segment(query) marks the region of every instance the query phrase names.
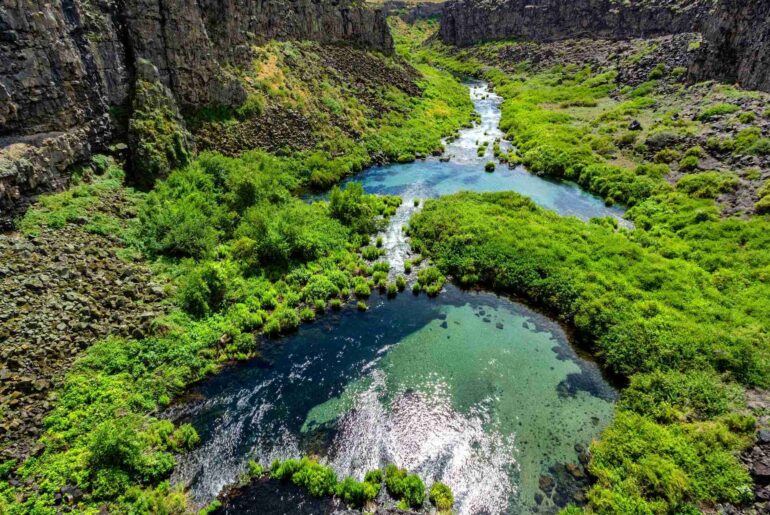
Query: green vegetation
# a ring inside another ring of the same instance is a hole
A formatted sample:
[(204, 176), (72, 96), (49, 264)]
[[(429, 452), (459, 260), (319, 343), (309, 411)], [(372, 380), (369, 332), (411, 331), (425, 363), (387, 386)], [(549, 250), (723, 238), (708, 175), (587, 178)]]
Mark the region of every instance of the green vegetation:
[(739, 105), (723, 103), (711, 106), (701, 111), (698, 117), (699, 120), (704, 121), (708, 121), (725, 115), (734, 113), (740, 110)]
[(754, 420), (742, 414), (741, 385), (767, 387), (770, 368), (768, 288), (764, 281), (752, 280), (770, 266), (770, 257), (766, 252), (768, 223), (767, 219), (719, 221), (712, 201), (694, 199), (681, 193), (668, 193), (640, 204), (628, 213), (638, 226), (631, 232), (601, 220), (588, 224), (538, 208), (529, 200), (513, 193), (487, 194), (463, 193), (427, 202), (409, 225), (414, 244), (426, 250), (441, 271), (468, 285), (479, 284), (526, 298), (551, 310), (576, 327), (585, 340), (594, 342), (596, 353), (613, 373), (630, 378), (615, 420), (592, 450), (590, 470), (599, 480), (589, 493), (590, 506), (598, 512), (682, 512), (701, 502), (741, 502), (751, 497), (750, 477), (736, 456), (753, 438)]
[(436, 482), (431, 485), (429, 493), (429, 501), (435, 506), (439, 513), (443, 513), (450, 512), (454, 502), (453, 494), (450, 488), (442, 482)]
[[(172, 131), (168, 131), (169, 146), (152, 147), (160, 153), (147, 155), (158, 163), (142, 165), (151, 180), (175, 166), (180, 166), (145, 195), (123, 187), (121, 169), (98, 157), (91, 168), (98, 177), (67, 192), (45, 197), (21, 222), (23, 232), (34, 233), (76, 223), (89, 230), (122, 238), (127, 256), (147, 258), (173, 295), (170, 314), (155, 322), (156, 333), (141, 340), (109, 338), (88, 348), (68, 373), (46, 420), (41, 452), (15, 468), (21, 485), (0, 478), (0, 513), (56, 513), (59, 488), (73, 484), (85, 492), (75, 511), (91, 512), (103, 506), (115, 513), (179, 513), (186, 508), (186, 495), (165, 481), (175, 463), (174, 454), (195, 445), (197, 437), (188, 425), (178, 428), (153, 416), (193, 382), (201, 380), (234, 359), (246, 359), (259, 354), (259, 334), (276, 335), (293, 330), (329, 306), (339, 310), (352, 293), (366, 298), (377, 285), (387, 290), (387, 263), (368, 264), (360, 255), (372, 258), (382, 250), (366, 244), (400, 204), (400, 198), (367, 196), (357, 184), (332, 191), (328, 202), (305, 203), (295, 195), (304, 188), (328, 185), (371, 164), (373, 154), (394, 160), (406, 154), (427, 155), (440, 147), (442, 138), (470, 120), (472, 107), (465, 88), (449, 74), (420, 63), (417, 78), (420, 94), (415, 97), (390, 87), (379, 99), (388, 111), (374, 125), (362, 126), (359, 139), (341, 136), (328, 119), (320, 124), (330, 130), (314, 148), (273, 154), (255, 149), (234, 158), (207, 151), (191, 161)], [(262, 113), (260, 94), (269, 105), (278, 94), (281, 71), (269, 65), (262, 68), (263, 92), (254, 91), (236, 117), (244, 118)], [(310, 466), (296, 479), (316, 493), (329, 491), (330, 476), (318, 467)], [(109, 216), (92, 208), (117, 196), (128, 205), (128, 212)], [(200, 113), (199, 124), (215, 124), (224, 132), (232, 112)], [(166, 133), (156, 116), (134, 130)], [(354, 502), (361, 498), (358, 487), (348, 482), (340, 494)], [(324, 105), (334, 107), (335, 96), (331, 92)], [(162, 112), (164, 123), (173, 119), (171, 110)], [(293, 44), (286, 43), (279, 51), (290, 54)], [(301, 94), (290, 101), (303, 102)]]
[[(418, 508), (423, 504), (425, 495), (423, 482), (416, 474), (409, 475), (404, 469), (399, 469), (394, 465), (388, 465), (384, 474), (378, 469), (367, 471), (363, 482), (350, 477), (339, 480), (331, 467), (321, 464), (315, 459), (308, 457), (298, 459), (276, 460), (270, 465), (269, 474), (270, 479), (289, 482), (307, 489), (310, 494), (317, 497), (336, 496), (353, 508), (362, 508), (369, 502), (375, 499), (381, 490), (384, 479), (389, 492), (404, 503), (406, 507)], [(448, 511), (453, 503), (453, 494), (449, 487), (441, 483), (435, 483), (431, 491), (431, 500), (442, 511)], [(249, 478), (260, 478), (266, 471), (257, 463), (249, 462)]]
[(391, 463), (386, 467), (385, 474), (385, 484), (389, 493), (395, 498), (399, 500), (401, 509), (418, 508), (423, 505), (425, 498), (425, 486), (421, 479), (415, 474), (409, 474), (405, 469), (401, 469)]
[(138, 80), (135, 87), (132, 117), (129, 122), (129, 144), (134, 152), (133, 173), (135, 179), (145, 185), (151, 185), (157, 178), (165, 176), (177, 167), (186, 165), (190, 159), (190, 137), (181, 122), (181, 117), (172, 102), (170, 95), (162, 84)]

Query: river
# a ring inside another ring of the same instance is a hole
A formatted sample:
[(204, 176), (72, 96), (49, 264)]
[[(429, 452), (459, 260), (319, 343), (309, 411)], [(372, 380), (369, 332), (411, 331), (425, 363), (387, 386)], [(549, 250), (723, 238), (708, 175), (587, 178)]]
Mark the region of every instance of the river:
[[(583, 485), (577, 465), (583, 448), (610, 422), (616, 393), (604, 380), (596, 364), (575, 352), (561, 325), (522, 304), (489, 292), (467, 292), (449, 284), (437, 299), (403, 293), (392, 299), (375, 294), (366, 313), (350, 307), (324, 316), (277, 341), (265, 341), (261, 358), (231, 367), (194, 389), (195, 400), (178, 407), (175, 415), (197, 427), (203, 445), (181, 458), (172, 481), (186, 485), (195, 499), (203, 503), (215, 497), (244, 471), (249, 458), (267, 465), (273, 459), (316, 454), (339, 474), (362, 478), (366, 470), (393, 463), (417, 473), (429, 484), (438, 479), (453, 487), (457, 514), (557, 512)], [(412, 201), (463, 191), (518, 191), (546, 208), (583, 219), (607, 215), (622, 220), (622, 209), (606, 207), (602, 201), (572, 184), (551, 181), (529, 174), (526, 170), (499, 165), (494, 173), (484, 172), (484, 164), (492, 158), (493, 141), (503, 136), (498, 129), (501, 99), (480, 82), (468, 87), (481, 122), (447, 145), (444, 159), (433, 158), (413, 163), (373, 167), (352, 178), (372, 193), (401, 195), (404, 201), (383, 236), (387, 259), (398, 273), (411, 252), (402, 228), (417, 208)], [(233, 500), (226, 510), (232, 513), (316, 513), (325, 511), (323, 502), (302, 501), (302, 495), (259, 484)], [(477, 146), (490, 140), (486, 156), (477, 156)]]

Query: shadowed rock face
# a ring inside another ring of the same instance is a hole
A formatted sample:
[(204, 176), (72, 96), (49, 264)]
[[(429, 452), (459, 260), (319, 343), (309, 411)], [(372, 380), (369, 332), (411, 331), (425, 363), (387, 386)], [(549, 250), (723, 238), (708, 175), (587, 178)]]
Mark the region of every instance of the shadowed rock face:
[[(89, 157), (93, 150), (104, 147), (115, 128), (108, 114), (117, 107), (130, 111), (137, 63), (140, 58), (156, 68), (159, 82), (170, 91), (172, 102), (183, 111), (213, 105), (238, 106), (246, 98), (239, 81), (227, 71), (228, 66), (248, 63), (251, 46), (272, 39), (307, 39), (327, 43), (343, 42), (390, 53), (393, 43), (383, 13), (356, 5), (347, 0), (67, 0), (7, 0), (0, 5), (0, 214), (4, 215), (25, 196), (58, 187), (66, 181), (66, 168)], [(77, 138), (66, 136), (76, 131)], [(38, 156), (44, 146), (44, 157)]]
[(753, 0), (720, 0), (711, 14), (705, 21), (702, 28), (704, 39), (702, 50), (691, 69), (691, 77), (697, 80), (713, 79), (726, 82), (737, 83), (746, 88), (770, 91), (770, 2)]
[(693, 32), (698, 19), (706, 10), (707, 5), (699, 0), (652, 0), (644, 2), (623, 2), (619, 0), (456, 0), (445, 4), (439, 37), (446, 43), (464, 47), (482, 41), (512, 39), (543, 42), (584, 37), (607, 39), (625, 39)]

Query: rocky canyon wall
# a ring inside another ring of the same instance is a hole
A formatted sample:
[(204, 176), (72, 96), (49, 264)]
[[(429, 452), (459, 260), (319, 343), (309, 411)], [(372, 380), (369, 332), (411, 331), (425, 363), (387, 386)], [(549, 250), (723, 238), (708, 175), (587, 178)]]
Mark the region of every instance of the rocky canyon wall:
[(629, 2), (617, 0), (454, 0), (445, 5), (442, 16), (440, 38), (446, 43), (458, 46), (466, 46), (482, 41), (514, 39), (543, 42), (585, 37), (608, 39), (623, 39), (659, 36), (693, 31), (699, 19), (706, 11), (707, 3), (696, 0), (654, 0)]
[(755, 0), (720, 0), (703, 24), (702, 29), (704, 40), (698, 56), (690, 68), (690, 75), (695, 80), (704, 80), (713, 79), (731, 83), (737, 83), (744, 88), (770, 91), (770, 2)]
[(158, 102), (185, 111), (211, 105), (238, 106), (246, 99), (239, 82), (228, 70), (250, 59), (250, 46), (272, 39), (307, 39), (322, 42), (342, 42), (387, 52), (392, 51), (392, 41), (384, 14), (348, 0), (5, 0), (0, 5), (0, 219), (30, 194), (57, 188), (66, 183), (66, 169), (105, 145), (116, 128), (115, 119), (130, 117), (137, 67), (153, 66), (157, 70), (142, 75), (156, 77), (162, 87), (153, 89), (170, 97)]

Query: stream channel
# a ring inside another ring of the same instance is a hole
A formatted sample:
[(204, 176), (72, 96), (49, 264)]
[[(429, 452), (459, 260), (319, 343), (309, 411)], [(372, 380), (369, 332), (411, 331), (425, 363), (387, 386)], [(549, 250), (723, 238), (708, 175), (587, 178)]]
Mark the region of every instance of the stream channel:
[[(611, 420), (616, 392), (605, 380), (596, 364), (573, 348), (566, 332), (557, 322), (513, 300), (487, 292), (469, 292), (449, 284), (436, 299), (404, 293), (392, 299), (374, 293), (366, 313), (351, 307), (325, 315), (280, 340), (264, 341), (261, 358), (231, 366), (193, 389), (194, 400), (176, 408), (175, 417), (195, 425), (203, 444), (181, 458), (172, 481), (186, 485), (196, 501), (207, 503), (242, 474), (251, 458), (267, 466), (272, 460), (314, 454), (341, 476), (352, 475), (360, 480), (367, 470), (394, 463), (420, 475), (428, 486), (437, 479), (451, 486), (455, 497), (455, 514), (555, 513), (585, 487), (580, 454)], [(494, 173), (484, 172), (484, 164), (492, 159), (493, 142), (503, 136), (499, 129), (501, 99), (484, 82), (469, 83), (470, 94), (481, 121), (447, 145), (443, 158), (372, 167), (349, 180), (362, 183), (368, 193), (400, 195), (404, 201), (382, 237), (392, 273), (400, 273), (411, 252), (402, 228), (417, 209), (412, 199), (428, 199), (465, 190), (486, 192), (514, 190), (563, 215), (587, 219), (610, 216), (622, 221), (623, 209), (609, 206), (572, 183), (553, 181), (499, 163)], [(293, 487), (260, 480), (227, 502), (223, 513), (332, 513), (337, 506), (334, 500), (315, 500)], [(486, 155), (477, 156), (478, 145), (489, 140)]]

